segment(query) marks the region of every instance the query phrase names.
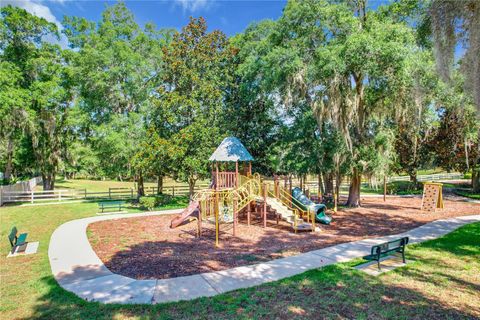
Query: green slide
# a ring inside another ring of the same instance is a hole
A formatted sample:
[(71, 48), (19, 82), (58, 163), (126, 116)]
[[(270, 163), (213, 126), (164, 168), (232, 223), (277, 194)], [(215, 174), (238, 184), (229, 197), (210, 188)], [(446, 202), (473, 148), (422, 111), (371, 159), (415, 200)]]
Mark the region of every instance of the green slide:
[(292, 199), (298, 206), (304, 210), (313, 210), (315, 213), (315, 220), (323, 224), (330, 224), (332, 218), (326, 214), (326, 206), (323, 204), (316, 204), (305, 195), (300, 188), (296, 187), (292, 189)]

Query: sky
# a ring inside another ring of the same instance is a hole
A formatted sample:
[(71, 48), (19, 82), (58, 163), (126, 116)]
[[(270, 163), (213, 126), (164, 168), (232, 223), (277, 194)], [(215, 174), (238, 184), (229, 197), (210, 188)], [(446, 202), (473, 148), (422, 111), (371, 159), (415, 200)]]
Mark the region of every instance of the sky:
[[(242, 32), (250, 23), (268, 18), (277, 19), (281, 14), (287, 0), (264, 0), (260, 1), (244, 0), (153, 0), (141, 0), (139, 1), (124, 1), (126, 5), (134, 14), (136, 21), (142, 26), (148, 22), (153, 22), (160, 28), (171, 28), (180, 29), (187, 24), (190, 16), (196, 17), (202, 16), (206, 19), (209, 30), (220, 29), (229, 36)], [(0, 0), (1, 6), (9, 4), (23, 8), (32, 13), (42, 17), (60, 26), (63, 16), (80, 16), (93, 21), (101, 20), (101, 14), (106, 6), (113, 5), (116, 1), (66, 0)]]
[[(220, 29), (229, 36), (242, 32), (249, 24), (266, 19), (276, 19), (280, 17), (287, 0), (133, 0), (125, 0), (126, 5), (133, 13), (138, 24), (143, 27), (148, 21), (156, 24), (158, 28), (174, 28), (179, 30), (187, 24), (190, 16), (196, 17), (203, 16), (206, 20), (209, 31)], [(0, 7), (9, 4), (23, 8), (29, 12), (56, 24), (61, 32), (63, 28), (61, 24), (64, 16), (80, 16), (92, 21), (100, 21), (102, 12), (106, 6), (114, 5), (117, 1), (93, 0), (0, 0)], [(45, 40), (59, 43), (62, 47), (67, 48), (69, 43), (63, 34), (59, 41), (53, 38)], [(369, 6), (373, 8), (390, 0), (369, 0)]]
[[(178, 29), (187, 24), (190, 16), (203, 16), (206, 20), (210, 30), (219, 29), (231, 36), (241, 32), (251, 23), (265, 19), (277, 19), (282, 13), (287, 0), (142, 0), (130, 1), (124, 1), (129, 9), (133, 12), (137, 22), (142, 26), (148, 22), (153, 22), (160, 28), (173, 28)], [(42, 17), (60, 26), (64, 16), (81, 16), (93, 21), (98, 21), (104, 8), (115, 3), (115, 1), (86, 0), (0, 0), (0, 6), (10, 4), (21, 7), (32, 13)], [(375, 6), (388, 0), (370, 0), (370, 5)]]

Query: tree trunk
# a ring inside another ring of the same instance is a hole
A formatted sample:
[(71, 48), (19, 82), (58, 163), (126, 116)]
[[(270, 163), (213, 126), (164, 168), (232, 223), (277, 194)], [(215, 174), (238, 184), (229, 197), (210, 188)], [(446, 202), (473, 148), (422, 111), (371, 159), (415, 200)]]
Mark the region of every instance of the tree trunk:
[(159, 194), (163, 193), (163, 183), (164, 177), (165, 176), (161, 175), (157, 177), (157, 194)]
[(322, 175), (320, 172), (318, 175), (318, 188), (319, 194), (323, 195), (324, 193), (324, 188), (322, 179)]
[(192, 200), (194, 195), (194, 191), (196, 182), (196, 179), (191, 178), (190, 177), (188, 181), (189, 185), (189, 199)]
[(361, 205), (360, 200), (361, 175), (358, 170), (358, 169), (354, 168), (352, 173), (349, 191), (348, 199), (346, 205), (349, 207), (358, 207)]
[(410, 183), (411, 182), (415, 185), (417, 185), (417, 177), (416, 170), (409, 170), (408, 173), (410, 179)]
[(480, 193), (480, 129), (478, 132), (479, 141), (477, 144), (477, 155), (474, 162), (472, 166), (472, 191), (476, 193)]
[(4, 179), (7, 183), (9, 182), (11, 178), (12, 171), (13, 165), (12, 167), (13, 155), (13, 139), (9, 138), (8, 140), (7, 151), (7, 161), (4, 174)]
[(475, 193), (480, 193), (480, 169), (477, 164), (476, 166), (472, 166), (472, 176), (471, 180), (472, 184), (472, 191)]
[(137, 196), (140, 197), (145, 195), (144, 186), (143, 176), (142, 171), (139, 171), (138, 175), (137, 184)]
[(337, 200), (337, 203), (340, 197), (340, 188), (342, 181), (342, 177), (339, 171), (337, 171), (335, 177), (335, 192)]
[(333, 195), (334, 191), (334, 176), (333, 172), (328, 172), (325, 176), (325, 194), (329, 194)]
[(54, 190), (55, 176), (55, 174), (51, 173), (42, 173), (42, 181), (43, 189), (44, 191), (49, 190)]

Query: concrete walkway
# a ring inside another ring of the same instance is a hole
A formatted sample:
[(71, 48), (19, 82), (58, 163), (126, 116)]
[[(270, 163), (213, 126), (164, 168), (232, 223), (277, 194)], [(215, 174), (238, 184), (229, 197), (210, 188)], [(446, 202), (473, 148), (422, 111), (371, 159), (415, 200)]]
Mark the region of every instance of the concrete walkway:
[(309, 270), (336, 263), (348, 261), (369, 254), (372, 245), (384, 242), (398, 237), (409, 236), (412, 244), (440, 237), (466, 224), (480, 221), (480, 215), (474, 215), (435, 221), (401, 234), (346, 243), (325, 248), (290, 257), (275, 260), (268, 262), (221, 271), (167, 279), (151, 280), (137, 280), (113, 273), (108, 270), (92, 249), (87, 237), (86, 230), (89, 224), (98, 221), (165, 214), (180, 213), (181, 209), (168, 211), (91, 217), (67, 222), (56, 229), (51, 238), (48, 253), (53, 275), (61, 286), (86, 300), (107, 303), (136, 303), (151, 304), (194, 299), (199, 297), (210, 296), (242, 288), (250, 287), (296, 275)]

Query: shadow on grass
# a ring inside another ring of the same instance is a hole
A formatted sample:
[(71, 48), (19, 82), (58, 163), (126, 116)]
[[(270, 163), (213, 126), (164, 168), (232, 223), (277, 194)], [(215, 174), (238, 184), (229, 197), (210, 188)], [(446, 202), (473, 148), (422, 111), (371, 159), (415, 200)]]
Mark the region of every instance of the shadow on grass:
[[(324, 268), (310, 271), (297, 276), (257, 287), (239, 290), (209, 298), (202, 298), (191, 301), (156, 305), (108, 305), (84, 301), (73, 294), (62, 289), (51, 276), (42, 279), (49, 289), (39, 300), (30, 319), (120, 319), (133, 317), (143, 319), (255, 319), (261, 318), (274, 319), (300, 318), (305, 319), (354, 319), (358, 318), (379, 319), (475, 319), (475, 310), (449, 307), (446, 303), (428, 298), (416, 291), (397, 285), (384, 283), (381, 277), (375, 278), (354, 270), (344, 265), (333, 265)], [(408, 274), (413, 280), (424, 281), (415, 274)]]
[(434, 250), (440, 252), (447, 252), (456, 256), (480, 256), (480, 249), (479, 245), (480, 241), (480, 223), (473, 223), (461, 228), (461, 232), (453, 232), (441, 238), (423, 243), (419, 245), (419, 249), (424, 250)]
[[(294, 318), (309, 319), (355, 319), (359, 318), (372, 319), (471, 319), (478, 318), (480, 314), (479, 304), (475, 304), (475, 296), (469, 301), (451, 301), (457, 292), (455, 287), (478, 289), (478, 284), (470, 282), (448, 273), (450, 266), (439, 263), (447, 251), (458, 266), (472, 258), (479, 257), (478, 236), (480, 232), (480, 223), (476, 223), (464, 227), (442, 238), (413, 246), (410, 254), (420, 262), (376, 278), (353, 269), (347, 264), (338, 264), (314, 270), (286, 279), (252, 288), (239, 290), (210, 298), (202, 298), (191, 301), (158, 305), (105, 305), (98, 303), (87, 302), (62, 289), (51, 276), (41, 279), (46, 287), (45, 293), (38, 299), (32, 315), (27, 319), (122, 319), (126, 318), (153, 319), (288, 319)], [(425, 294), (421, 292), (424, 285), (435, 291), (442, 291), (441, 299), (433, 297), (436, 292)], [(426, 275), (422, 270), (422, 264), (436, 271)], [(407, 287), (404, 282), (414, 282), (413, 286)], [(477, 242), (476, 250), (469, 248)], [(440, 277), (444, 280), (440, 285), (437, 281)], [(275, 240), (283, 241), (281, 236)], [(448, 282), (456, 285), (449, 286)]]

